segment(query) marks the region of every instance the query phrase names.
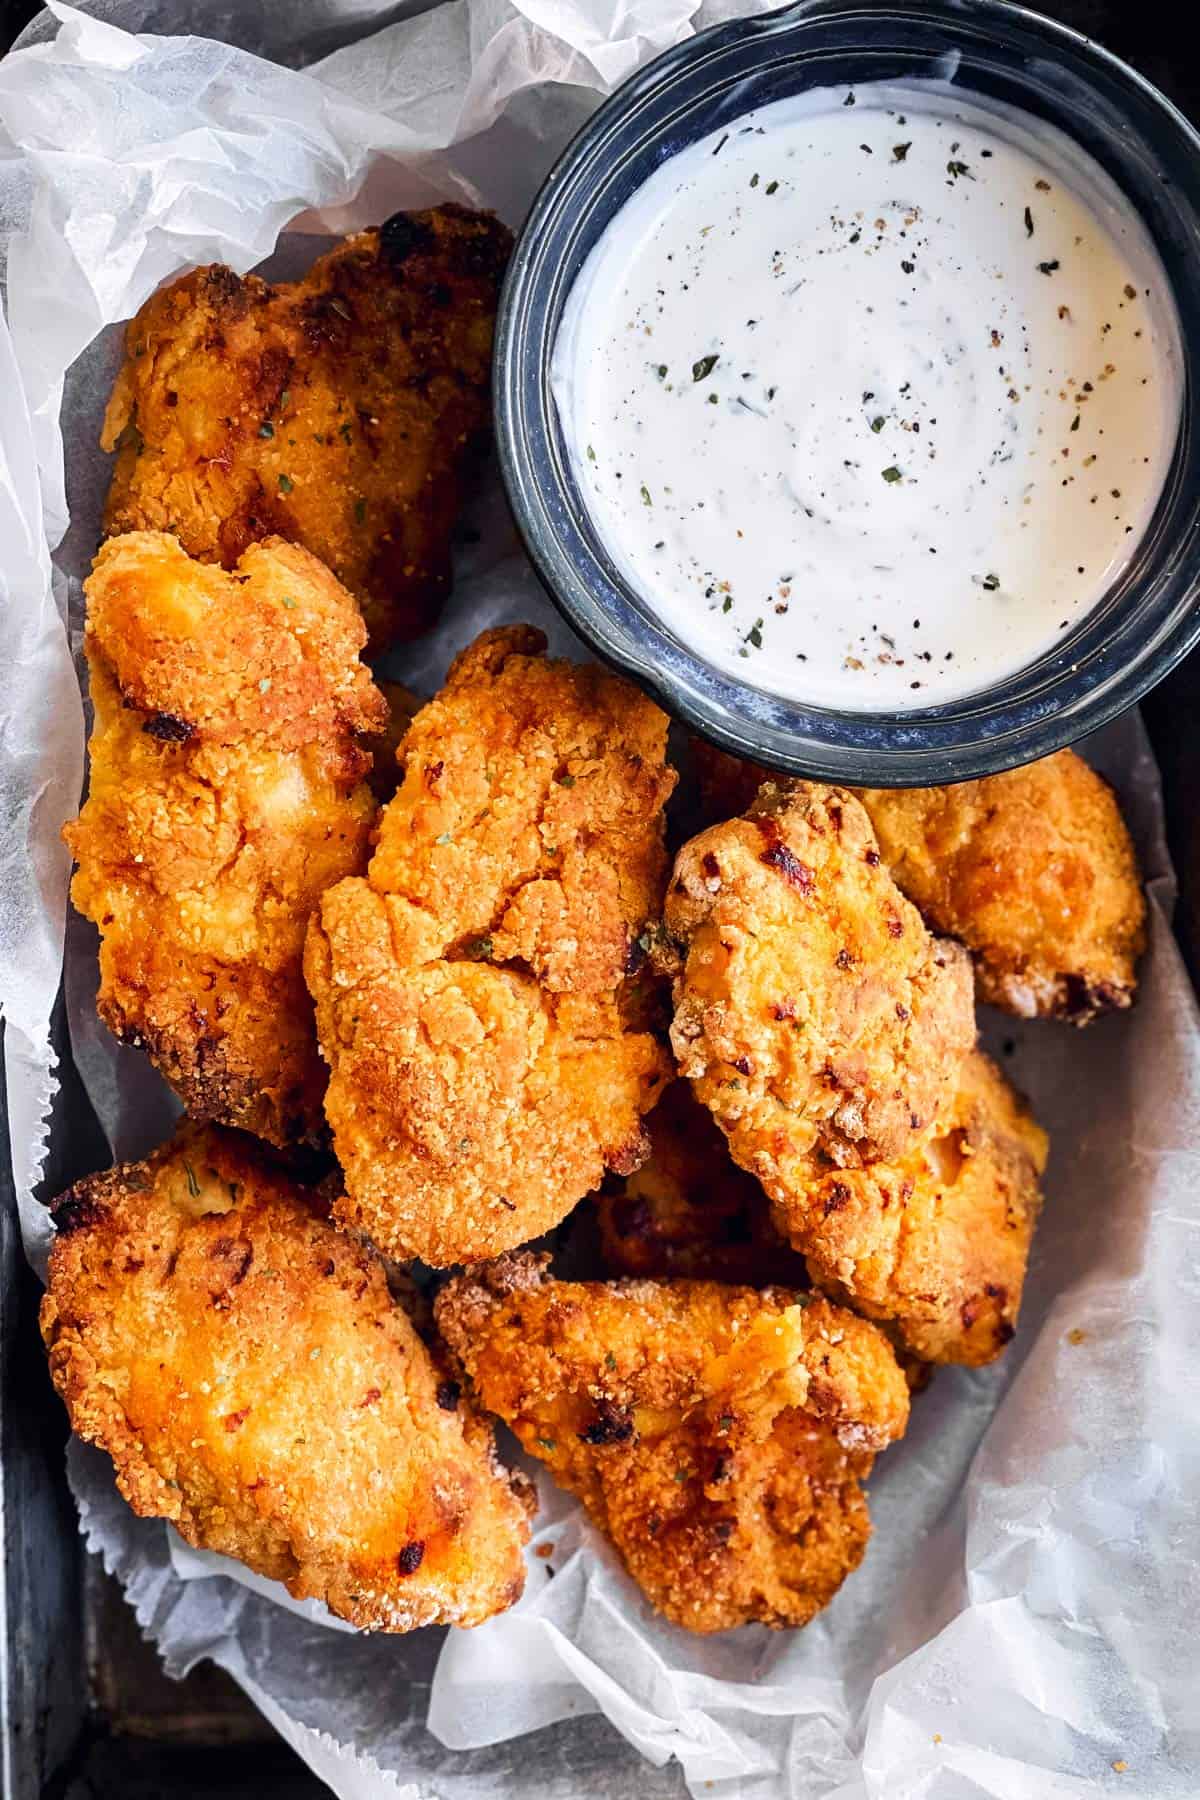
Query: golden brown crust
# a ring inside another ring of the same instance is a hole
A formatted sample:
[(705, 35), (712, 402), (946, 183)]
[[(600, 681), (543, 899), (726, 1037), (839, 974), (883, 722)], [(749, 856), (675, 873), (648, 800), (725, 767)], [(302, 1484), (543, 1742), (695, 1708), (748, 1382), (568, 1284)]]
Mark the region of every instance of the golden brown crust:
[(404, 740), (404, 780), (384, 813), (367, 879), (342, 883), (325, 896), (310, 929), (305, 966), (331, 1076), (326, 1107), (349, 1192), (340, 1214), (394, 1254), (440, 1265), (497, 1253), (548, 1229), (611, 1168), (631, 1170), (645, 1154), (641, 1123), (669, 1074), (669, 1060), (651, 1033), (627, 1028), (622, 996), (635, 942), (659, 910), (665, 866), (661, 813), (675, 777), (665, 766), (666, 718), (629, 684), (599, 669), (545, 661), (541, 634), (517, 627), (487, 633), (456, 661), (443, 692), (417, 714)]
[(933, 938), (883, 869), (868, 818), (851, 794), (816, 783), (763, 787), (749, 816), (710, 828), (685, 846), (677, 858), (664, 913), (667, 930), (685, 949), (685, 962), (676, 983), (672, 1042), (681, 1069), (726, 1134), (735, 1160), (758, 1177), (775, 1201), (805, 1179), (815, 1159), (847, 1167), (903, 1153), (931, 1123), (975, 1035), (969, 964), (960, 947)]
[(1064, 751), (1008, 773), (943, 788), (861, 791), (892, 875), (935, 928), (961, 939), (974, 954), (979, 997), (1021, 1017), (1052, 1016), (1083, 1025), (1104, 1011), (1130, 1006), (1136, 986), (1136, 965), (1145, 943), (1145, 904), (1134, 850), (1112, 788), (1073, 752)]
[(337, 246), (297, 282), (273, 284), (215, 265), (194, 271), (152, 296), (126, 330), (126, 358), (107, 411), (101, 445), (118, 453), (105, 516), (106, 533), (152, 528), (174, 532), (191, 555), (232, 569), (250, 543), (275, 535), (302, 545), (323, 560), (360, 602), (375, 647), (419, 633), (433, 622), (449, 585), (451, 535), (470, 469), (488, 429), (491, 348), (496, 302), (512, 238), (496, 219), (448, 204), (424, 213), (400, 215)]
[[(888, 871), (934, 929), (961, 940), (973, 954), (979, 999), (1022, 1017), (1061, 1017), (1081, 1026), (1107, 1010), (1130, 1006), (1136, 987), (1136, 965), (1145, 942), (1145, 903), (1134, 849), (1112, 788), (1072, 751), (1064, 751), (1000, 775), (937, 788), (854, 790), (871, 817)], [(692, 748), (703, 813), (714, 821), (745, 812), (770, 771), (694, 739)]]
[(138, 1514), (168, 1518), (191, 1544), (230, 1555), (366, 1630), (405, 1631), (433, 1622), (476, 1624), (511, 1604), (522, 1591), (531, 1497), (520, 1478), (510, 1479), (497, 1462), (491, 1431), (461, 1399), (451, 1367), (426, 1348), (389, 1292), (383, 1264), (371, 1249), (333, 1229), (313, 1196), (281, 1175), (247, 1139), (216, 1129), (187, 1126), (151, 1159), (92, 1177), (59, 1199), (42, 1324), (54, 1381), (79, 1435), (110, 1453), (120, 1490)]
[(1047, 1138), (993, 1063), (977, 1051), (964, 1062), (952, 1097), (933, 1131), (896, 1163), (822, 1172), (778, 1201), (774, 1212), (779, 1227), (808, 1258), (809, 1273), (821, 1289), (888, 1327), (903, 1348), (924, 1361), (981, 1365), (998, 1357), (1015, 1333), (1031, 1239), (1041, 1204), (1039, 1180), (1046, 1163)]
[(625, 1179), (612, 1177), (596, 1201), (604, 1266), (609, 1273), (622, 1276), (699, 1278), (753, 1285), (781, 1284), (801, 1290), (809, 1284), (804, 1261), (775, 1227), (761, 1184), (732, 1161), (724, 1138), (685, 1080), (671, 1085), (646, 1123), (650, 1152), (643, 1166)]
[(804, 1624), (826, 1604), (863, 1555), (870, 1525), (860, 1484), (878, 1450), (903, 1433), (908, 1417), (908, 1390), (887, 1342), (875, 1328), (825, 1301), (775, 1288), (762, 1291), (703, 1282), (566, 1283), (547, 1278), (543, 1259), (520, 1254), (452, 1279), (437, 1299), (437, 1321), (485, 1407), (501, 1416), (559, 1483), (581, 1499), (652, 1603), (671, 1620), (697, 1632), (712, 1632), (755, 1621), (775, 1626)]
[(277, 1143), (320, 1132), (324, 1078), (301, 962), (307, 916), (324, 888), (364, 865), (375, 811), (358, 736), (383, 725), (385, 706), (357, 656), (364, 630), (350, 597), (309, 553), (279, 542), (253, 546), (234, 574), (194, 563), (165, 535), (136, 533), (105, 544), (88, 582), (87, 650), (94, 710), (89, 799), (64, 835), (78, 863), (71, 894), (78, 909), (101, 928), (99, 1012), (117, 1036), (143, 1047), (195, 1117), (239, 1125)]

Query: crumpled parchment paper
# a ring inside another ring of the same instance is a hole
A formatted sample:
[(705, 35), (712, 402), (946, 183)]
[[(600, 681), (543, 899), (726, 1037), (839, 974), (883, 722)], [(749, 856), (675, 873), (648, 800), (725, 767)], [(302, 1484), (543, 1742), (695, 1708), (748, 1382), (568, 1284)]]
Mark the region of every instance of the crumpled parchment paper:
[[(679, 1793), (777, 1800), (1037, 1800), (1111, 1792), (1144, 1800), (1193, 1800), (1200, 1791), (1200, 1698), (1194, 1669), (1200, 1571), (1200, 1047), (1196, 1006), (1168, 927), (1171, 898), (1155, 772), (1138, 723), (1128, 719), (1087, 748), (1122, 791), (1151, 878), (1153, 939), (1136, 1010), (1082, 1033), (991, 1018), (985, 1035), (1053, 1133), (1054, 1153), (1020, 1334), (1001, 1368), (942, 1372), (916, 1404), (908, 1438), (880, 1460), (870, 1488), (876, 1534), (864, 1566), (807, 1632), (693, 1639), (655, 1618), (575, 1505), (546, 1486), (525, 1599), (479, 1631), (383, 1639), (351, 1632), (219, 1559), (195, 1555), (159, 1522), (136, 1520), (116, 1495), (106, 1457), (75, 1443), (68, 1464), (85, 1531), (175, 1672), (208, 1655), (228, 1669), (330, 1787), (345, 1798)], [(175, 1105), (137, 1054), (117, 1047), (94, 1018), (95, 935), (66, 911), (68, 863), (57, 832), (76, 807), (83, 773), (83, 713), (73, 656), (108, 469), (95, 444), (123, 321), (161, 281), (200, 261), (300, 269), (329, 236), (434, 198), (480, 199), (515, 224), (557, 151), (603, 93), (653, 54), (720, 16), (753, 8), (742, 0), (454, 0), (425, 13), (363, 0), (203, 4), (201, 0), (95, 0), (87, 15), (57, 4), (0, 69), (0, 254), (7, 258), (8, 320), (0, 328), (0, 954), (14, 1167), (28, 1252), (39, 1266), (49, 1237), (37, 1192), (54, 1081), (48, 1022), (62, 973), (75, 1060), (117, 1157), (142, 1153), (166, 1132)], [(435, 687), (453, 651), (484, 623), (527, 616), (549, 625), (558, 651), (579, 651), (519, 555), (494, 486), (479, 502), (480, 536), (441, 628), (395, 666), (419, 690)]]

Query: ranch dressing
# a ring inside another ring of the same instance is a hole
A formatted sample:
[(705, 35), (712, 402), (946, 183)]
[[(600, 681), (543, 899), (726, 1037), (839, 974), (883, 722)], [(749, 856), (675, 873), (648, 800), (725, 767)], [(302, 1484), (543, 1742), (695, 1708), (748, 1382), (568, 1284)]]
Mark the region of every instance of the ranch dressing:
[(574, 474), (601, 541), (624, 578), (679, 640), (741, 680), (794, 699), (849, 710), (900, 709), (952, 700), (991, 684), (1046, 652), (1098, 603), (1137, 547), (1165, 481), (1178, 430), (1183, 382), (1178, 322), (1165, 273), (1141, 221), (1099, 166), (1069, 139), (1028, 115), (930, 82), (816, 91), (760, 109), (667, 161), (612, 220), (572, 290), (553, 356), (553, 389)]

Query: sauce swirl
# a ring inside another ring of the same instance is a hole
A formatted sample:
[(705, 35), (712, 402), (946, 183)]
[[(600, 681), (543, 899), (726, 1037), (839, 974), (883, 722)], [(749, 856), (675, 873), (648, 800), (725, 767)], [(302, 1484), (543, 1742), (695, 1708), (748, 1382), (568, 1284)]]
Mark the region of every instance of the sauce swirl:
[(619, 572), (677, 638), (740, 680), (793, 699), (851, 711), (902, 710), (960, 698), (1007, 676), (1048, 650), (1095, 606), (1133, 555), (1162, 491), (1178, 431), (1183, 387), (1179, 327), (1167, 278), (1142, 222), (1109, 178), (1078, 145), (1031, 116), (929, 81), (813, 92), (753, 112), (663, 164), (611, 222), (572, 290), (553, 356), (552, 385), (574, 474), (598, 534)]

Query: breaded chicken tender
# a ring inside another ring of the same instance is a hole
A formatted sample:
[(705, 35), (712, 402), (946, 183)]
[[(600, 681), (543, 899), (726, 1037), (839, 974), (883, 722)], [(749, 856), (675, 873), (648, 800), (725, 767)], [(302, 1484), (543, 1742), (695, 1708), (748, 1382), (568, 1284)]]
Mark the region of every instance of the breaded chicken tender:
[(890, 871), (933, 928), (963, 940), (974, 956), (979, 997), (1021, 1017), (1051, 1016), (1082, 1025), (1106, 1011), (1130, 1006), (1136, 988), (1136, 965), (1145, 945), (1145, 903), (1134, 849), (1112, 788), (1073, 752), (1064, 751), (1007, 773), (944, 788), (860, 791)]
[(383, 728), (387, 710), (359, 657), (365, 629), (350, 596), (308, 552), (277, 540), (250, 548), (233, 574), (190, 560), (172, 537), (136, 532), (103, 545), (87, 584), (86, 644), (94, 712), (89, 799), (64, 834), (79, 866), (71, 889), (75, 905), (101, 929), (99, 1014), (120, 1039), (143, 1047), (194, 1117), (237, 1125), (279, 1144), (322, 1131), (323, 1068), (301, 962), (307, 917), (325, 888), (364, 866), (376, 811), (359, 736)]
[[(1133, 846), (1111, 786), (1072, 751), (1063, 751), (1002, 774), (936, 788), (854, 790), (871, 817), (889, 873), (934, 929), (963, 941), (974, 957), (978, 998), (1020, 1017), (1059, 1017), (1082, 1026), (1104, 1011), (1131, 1005), (1145, 934), (1145, 902)], [(693, 750), (702, 806), (708, 819), (721, 819), (746, 811), (769, 771), (695, 740)]]
[(454, 663), (444, 691), (417, 714), (403, 742), (403, 784), (384, 812), (367, 877), (341, 883), (324, 896), (309, 932), (305, 964), (331, 1078), (325, 1107), (348, 1188), (338, 1216), (400, 1259), (415, 1256), (435, 1266), (497, 1254), (550, 1228), (611, 1169), (629, 1172), (646, 1154), (641, 1123), (671, 1072), (665, 1048), (624, 1012), (627, 975), (645, 954), (637, 943), (660, 912), (665, 869), (662, 809), (676, 779), (664, 763), (667, 718), (632, 686), (599, 668), (546, 661), (544, 637), (526, 626), (487, 632)]
[(810, 1276), (821, 1289), (886, 1326), (905, 1350), (927, 1362), (981, 1365), (994, 1359), (1014, 1336), (1033, 1231), (1041, 1205), (1039, 1180), (1046, 1163), (1048, 1139), (994, 1064), (977, 1051), (967, 1058), (934, 1130), (897, 1162), (823, 1172), (779, 1201), (774, 1211), (778, 1226), (807, 1257)]
[(333, 1229), (312, 1194), (290, 1182), (249, 1139), (219, 1129), (188, 1126), (149, 1160), (90, 1177), (60, 1198), (41, 1321), (54, 1381), (77, 1433), (112, 1456), (119, 1489), (138, 1515), (168, 1519), (191, 1544), (236, 1558), (364, 1629), (402, 1632), (430, 1623), (477, 1624), (513, 1603), (522, 1592), (531, 1495), (522, 1477), (509, 1477), (497, 1460), (491, 1429), (463, 1401), (451, 1367), (426, 1346), (389, 1290), (383, 1263), (369, 1247)]
[(126, 356), (103, 423), (102, 447), (118, 453), (104, 521), (108, 534), (140, 529), (170, 530), (192, 556), (233, 569), (249, 544), (275, 535), (302, 545), (324, 561), (363, 607), (373, 648), (416, 635), (432, 624), (449, 587), (451, 536), (472, 464), (487, 436), (492, 335), (499, 288), (511, 244), (509, 231), (492, 217), (449, 205), (395, 218), (341, 242), (299, 281), (275, 284), (216, 265), (194, 271), (152, 296), (126, 330)]
[(732, 1161), (725, 1140), (685, 1080), (672, 1083), (646, 1124), (651, 1153), (641, 1168), (623, 1180), (612, 1176), (596, 1202), (605, 1269), (616, 1275), (701, 1278), (755, 1285), (782, 1284), (803, 1289), (809, 1283), (804, 1262), (772, 1223), (769, 1204), (760, 1184)]
[(452, 1279), (438, 1297), (435, 1317), (449, 1345), (460, 1356), (481, 1405), (500, 1416), (560, 1484), (579, 1497), (652, 1604), (672, 1621), (696, 1632), (714, 1632), (754, 1621), (776, 1627), (806, 1624), (830, 1599), (863, 1557), (871, 1525), (861, 1484), (877, 1451), (903, 1434), (908, 1418), (908, 1390), (888, 1343), (875, 1327), (825, 1300), (774, 1288), (762, 1291), (702, 1281), (573, 1283), (548, 1278), (543, 1259), (523, 1253)]
[(672, 1042), (680, 1068), (726, 1135), (735, 1161), (758, 1177), (776, 1204), (810, 1181), (814, 1167), (853, 1167), (906, 1154), (935, 1118), (976, 1035), (969, 960), (959, 946), (933, 938), (883, 868), (868, 817), (848, 791), (816, 784), (764, 785), (747, 817), (709, 828), (681, 849), (669, 887), (664, 920), (685, 957), (676, 984)]

